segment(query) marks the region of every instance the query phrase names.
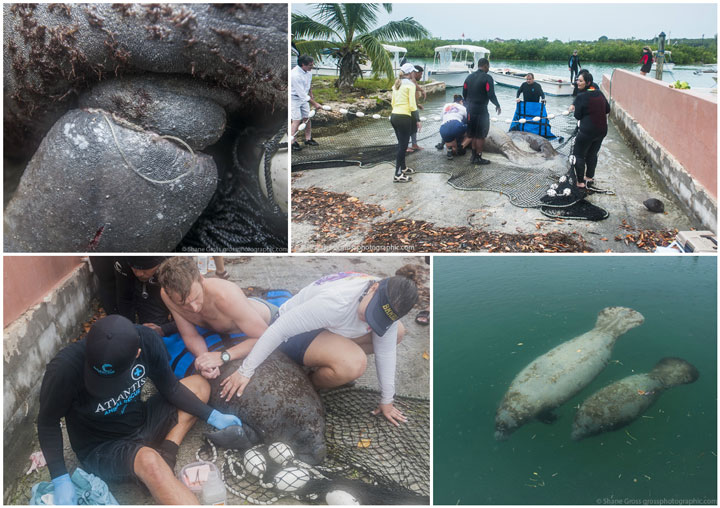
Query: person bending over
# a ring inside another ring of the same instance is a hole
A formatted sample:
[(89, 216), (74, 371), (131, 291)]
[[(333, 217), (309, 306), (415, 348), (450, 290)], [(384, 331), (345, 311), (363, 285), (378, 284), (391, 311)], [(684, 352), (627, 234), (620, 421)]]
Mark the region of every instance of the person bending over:
[[(199, 504), (198, 499), (173, 473), (178, 446), (198, 418), (219, 429), (242, 423), (236, 416), (222, 414), (207, 405), (210, 389), (208, 381), (197, 375), (178, 381), (168, 363), (166, 350), (160, 337), (147, 327), (136, 325), (120, 315), (111, 315), (97, 321), (84, 339), (66, 346), (47, 365), (40, 392), (40, 406), (37, 424), (40, 446), (47, 463), (54, 488), (54, 504), (77, 504), (76, 494), (65, 463), (63, 452), (63, 438), (60, 423), (64, 417), (71, 446), (85, 470), (105, 480), (118, 482), (139, 481), (146, 485), (154, 499), (161, 505)], [(142, 389), (149, 379), (159, 391), (145, 402), (141, 400)]]
[(447, 158), (452, 160), (454, 154), (461, 155), (465, 153), (465, 147), (464, 142), (469, 143), (469, 140), (465, 140), (465, 133), (467, 129), (467, 112), (461, 95), (456, 94), (453, 98), (453, 102), (447, 104), (443, 107), (442, 122), (439, 131), (443, 141), (447, 148)]
[(308, 285), (280, 307), (279, 315), (255, 345), (236, 373), (238, 384), (226, 380), (225, 393), (240, 395), (260, 364), (276, 349), (280, 349), (297, 363), (314, 369), (309, 379), (318, 390), (337, 387), (359, 378), (366, 369), (368, 354), (374, 353), (381, 396), (378, 406), (373, 414), (381, 413), (396, 426), (407, 419), (393, 404), (395, 388), (396, 346), (405, 333), (400, 319), (417, 303), (418, 291), (414, 281), (402, 276), (395, 276), (383, 279), (356, 272), (344, 272), (324, 277)]
[[(249, 299), (237, 285), (230, 281), (217, 278), (205, 278), (200, 274), (194, 257), (181, 256), (168, 259), (158, 268), (158, 279), (161, 286), (161, 297), (170, 310), (186, 347), (196, 358), (194, 363), (197, 372), (207, 379), (214, 379), (220, 374), (219, 367), (229, 361), (245, 357), (257, 339), (266, 330), (275, 306), (258, 299)], [(195, 325), (211, 330), (219, 334), (244, 334), (248, 337), (240, 343), (224, 351), (209, 352), (204, 337), (196, 330)]]

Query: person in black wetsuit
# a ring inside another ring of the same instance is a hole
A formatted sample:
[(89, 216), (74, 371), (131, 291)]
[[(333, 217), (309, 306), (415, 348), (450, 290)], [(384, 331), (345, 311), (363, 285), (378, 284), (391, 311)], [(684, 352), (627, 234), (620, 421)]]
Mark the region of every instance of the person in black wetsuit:
[(117, 290), (117, 297), (118, 313), (136, 323), (136, 316), (139, 323), (152, 329), (162, 337), (177, 332), (177, 326), (171, 319), (171, 313), (161, 298), (161, 287), (155, 275), (160, 265), (168, 257), (164, 256), (132, 256), (130, 257), (118, 258), (114, 264), (115, 272), (115, 282)]
[[(140, 481), (146, 485), (154, 499), (160, 504), (199, 504), (198, 500), (173, 472), (178, 446), (198, 418), (219, 429), (242, 424), (236, 416), (223, 414), (205, 404), (210, 394), (210, 386), (202, 376), (191, 376), (179, 381), (172, 372), (162, 340), (147, 327), (135, 325), (120, 315), (111, 315), (97, 321), (84, 339), (66, 346), (47, 365), (40, 392), (40, 406), (37, 423), (39, 442), (52, 479), (55, 504), (77, 504), (77, 497), (63, 457), (63, 438), (60, 422), (64, 416), (71, 446), (84, 470), (94, 474), (106, 481)], [(145, 402), (141, 401), (141, 391), (149, 378), (159, 392)]]
[(581, 67), (577, 48), (569, 58), (568, 65), (570, 72), (570, 82), (574, 82), (574, 78), (575, 80), (579, 74), (579, 70)]
[(610, 111), (610, 106), (604, 95), (594, 83), (592, 75), (586, 70), (581, 70), (577, 80), (579, 93), (570, 109), (579, 123), (579, 129), (575, 141), (573, 152), (575, 159), (574, 165), (577, 178), (577, 184), (578, 188), (593, 190), (593, 179), (597, 163), (597, 156), (603, 140), (607, 133), (607, 115)]
[(640, 72), (643, 76), (650, 72), (652, 67), (653, 62), (653, 58), (651, 48), (648, 46), (644, 46), (643, 49), (641, 60), (640, 59), (641, 67)]
[(526, 82), (521, 85), (516, 94), (516, 102), (520, 102), (520, 95), (523, 94), (523, 101), (528, 102), (546, 102), (545, 95), (540, 84), (535, 82), (533, 73), (528, 73), (526, 77)]
[(470, 74), (466, 79), (463, 86), (463, 96), (468, 115), (468, 121), (467, 136), (471, 138), (472, 154), (472, 164), (490, 164), (488, 160), (482, 158), (485, 139), (489, 130), (490, 121), (487, 109), (488, 102), (495, 104), (497, 115), (501, 114), (501, 109), (494, 91), (494, 79), (488, 74), (489, 62), (486, 58), (480, 58), (478, 62), (478, 70)]

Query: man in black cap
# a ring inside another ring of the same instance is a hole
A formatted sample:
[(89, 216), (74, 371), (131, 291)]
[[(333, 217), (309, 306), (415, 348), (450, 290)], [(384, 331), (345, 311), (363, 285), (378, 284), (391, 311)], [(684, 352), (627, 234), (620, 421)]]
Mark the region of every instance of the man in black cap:
[[(122, 316), (112, 315), (95, 322), (86, 338), (63, 348), (48, 365), (41, 387), (38, 421), (38, 437), (54, 486), (55, 504), (77, 504), (74, 488), (65, 465), (60, 421), (64, 416), (71, 446), (84, 469), (107, 481), (140, 481), (146, 485), (154, 499), (161, 504), (199, 504), (198, 500), (186, 486), (175, 477), (173, 470), (179, 445), (198, 417), (218, 429), (242, 424), (236, 416), (223, 414), (206, 405), (210, 392), (209, 383), (200, 376), (191, 376), (180, 381), (172, 373), (164, 346), (159, 336), (146, 327), (133, 324)], [(149, 378), (159, 391), (145, 402), (141, 401), (141, 390)]]

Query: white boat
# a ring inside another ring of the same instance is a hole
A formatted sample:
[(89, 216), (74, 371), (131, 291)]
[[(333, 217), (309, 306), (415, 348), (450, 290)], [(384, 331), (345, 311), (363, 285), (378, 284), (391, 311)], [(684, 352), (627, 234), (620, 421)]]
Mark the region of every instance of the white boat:
[(490, 54), (489, 50), (483, 47), (471, 45), (459, 44), (436, 47), (433, 63), (427, 67), (426, 72), (427, 80), (445, 81), (446, 87), (455, 87), (462, 86), (468, 75), (474, 70), (478, 60), (486, 57)]
[[(671, 72), (674, 68), (675, 64), (672, 60), (671, 55), (671, 51), (665, 51), (665, 60), (663, 64), (663, 70)], [(653, 59), (654, 59), (651, 70), (654, 71), (656, 70), (656, 64), (655, 60), (657, 56), (657, 51), (653, 51)]]
[[(339, 72), (338, 61), (330, 56), (326, 56), (316, 61), (312, 72), (313, 75), (334, 76), (339, 76)], [(400, 63), (407, 52), (407, 48), (387, 44), (383, 44), (383, 48), (390, 53), (392, 62), (394, 75), (397, 75), (401, 65)], [(366, 76), (372, 73), (372, 66), (369, 61), (368, 63), (360, 65), (363, 75)]]
[[(569, 80), (554, 76), (532, 72), (536, 82), (540, 84), (545, 94), (553, 96), (567, 96), (572, 95), (574, 87), (573, 83)], [(509, 68), (490, 68), (489, 73), (497, 83), (503, 85), (515, 88), (519, 88), (526, 80), (527, 73), (532, 71)]]

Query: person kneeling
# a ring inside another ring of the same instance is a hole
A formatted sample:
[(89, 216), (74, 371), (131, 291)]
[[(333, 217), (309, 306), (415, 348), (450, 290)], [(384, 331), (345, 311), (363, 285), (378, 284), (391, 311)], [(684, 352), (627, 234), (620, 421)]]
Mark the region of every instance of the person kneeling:
[[(199, 504), (198, 499), (173, 473), (179, 445), (198, 418), (219, 429), (243, 423), (236, 416), (223, 414), (205, 404), (210, 396), (210, 384), (198, 374), (179, 381), (172, 372), (162, 339), (149, 328), (131, 323), (128, 319), (118, 315), (110, 315), (96, 322), (85, 338), (62, 349), (48, 364), (41, 387), (38, 421), (38, 437), (53, 482), (55, 504), (77, 504), (76, 493), (65, 464), (60, 421), (64, 416), (71, 446), (84, 469), (108, 482), (140, 481), (146, 485), (154, 499), (160, 504)], [(142, 389), (149, 379), (159, 391), (145, 402), (141, 400)]]

